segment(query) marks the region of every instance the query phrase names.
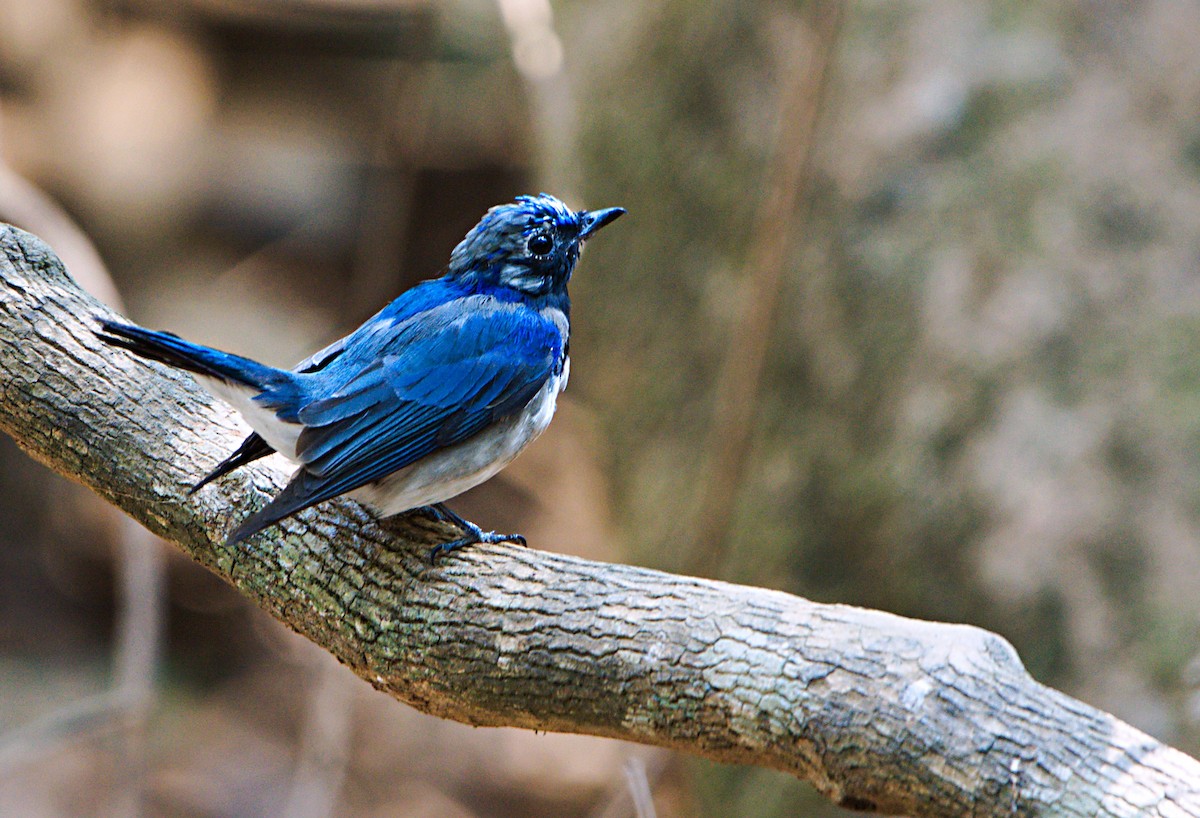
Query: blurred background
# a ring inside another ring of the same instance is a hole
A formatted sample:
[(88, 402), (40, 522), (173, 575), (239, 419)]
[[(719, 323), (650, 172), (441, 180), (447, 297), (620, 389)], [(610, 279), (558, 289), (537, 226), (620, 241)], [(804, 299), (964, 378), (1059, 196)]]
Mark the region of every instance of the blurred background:
[[(524, 531), (533, 546), (773, 587), (813, 598), (992, 628), (1012, 641), (1035, 676), (1194, 754), (1200, 751), (1200, 26), (1200, 5), (1174, 2), (738, 2), (731, 0), (0, 0), (0, 216), (45, 237), (81, 280), (142, 323), (287, 366), (359, 323), (407, 285), (439, 274), (453, 246), (489, 205), (545, 189), (579, 207), (624, 206), (631, 212), (590, 247), (574, 280), (573, 379), (550, 432), (505, 473), (455, 505), (488, 528)], [(633, 795), (650, 791), (657, 816), (843, 816), (794, 779), (586, 737), (472, 729), (422, 716), (382, 695), (87, 493), (39, 467), (0, 439), (0, 813), (7, 815), (298, 816), (647, 816)]]

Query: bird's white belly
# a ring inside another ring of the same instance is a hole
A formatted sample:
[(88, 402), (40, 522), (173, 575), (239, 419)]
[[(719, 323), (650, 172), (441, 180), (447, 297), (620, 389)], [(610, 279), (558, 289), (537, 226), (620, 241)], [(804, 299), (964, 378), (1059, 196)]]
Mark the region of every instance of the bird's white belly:
[(503, 422), (484, 430), (468, 440), (437, 452), (381, 480), (354, 490), (349, 496), (374, 506), (386, 517), (418, 507), (445, 501), (485, 481), (500, 471), (547, 428), (554, 414), (558, 394), (565, 387), (570, 363), (565, 361), (562, 374), (550, 379), (522, 410)]

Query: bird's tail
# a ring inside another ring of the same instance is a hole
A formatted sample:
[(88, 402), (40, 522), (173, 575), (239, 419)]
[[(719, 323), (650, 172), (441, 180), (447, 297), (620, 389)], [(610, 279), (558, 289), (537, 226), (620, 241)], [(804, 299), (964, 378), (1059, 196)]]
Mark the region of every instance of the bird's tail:
[(171, 333), (150, 330), (134, 325), (102, 319), (101, 330), (95, 334), (106, 343), (127, 349), (142, 357), (153, 360), (200, 375), (261, 390), (267, 390), (280, 386), (291, 374), (237, 355), (227, 353), (187, 341)]
[(298, 470), (289, 483), (270, 503), (244, 520), (227, 536), (224, 545), (231, 546), (241, 542), (287, 517), (333, 496), (327, 492), (321, 492), (323, 480), (302, 468)]
[(270, 455), (276, 451), (256, 432), (246, 438), (239, 448), (189, 489), (188, 495), (195, 494), (202, 488), (217, 479), (239, 468), (260, 458)]

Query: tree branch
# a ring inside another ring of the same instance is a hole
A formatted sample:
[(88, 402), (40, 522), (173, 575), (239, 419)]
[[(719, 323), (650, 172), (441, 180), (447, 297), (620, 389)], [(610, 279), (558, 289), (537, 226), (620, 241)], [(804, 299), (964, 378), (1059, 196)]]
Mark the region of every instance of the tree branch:
[(417, 515), (379, 523), (352, 501), (327, 502), (231, 550), (221, 547), (222, 533), (281, 487), (288, 472), (272, 462), (243, 470), (188, 499), (186, 487), (236, 445), (242, 433), (229, 410), (214, 403), (187, 376), (109, 349), (92, 335), (96, 317), (110, 311), (78, 289), (43, 242), (11, 227), (0, 231), (0, 426), (36, 459), (89, 486), (233, 584), (295, 630), (327, 649), (374, 686), (425, 712), (471, 724), (596, 734), (679, 749), (721, 761), (762, 765), (803, 777), (839, 804), (862, 809), (923, 815), (1200, 816), (1200, 763), (1107, 715), (1033, 681), (1004, 639), (973, 627), (920, 622), (847, 606), (815, 604), (791, 595), (507, 546), (472, 547), (432, 566), (425, 557), (430, 543), (449, 532)]

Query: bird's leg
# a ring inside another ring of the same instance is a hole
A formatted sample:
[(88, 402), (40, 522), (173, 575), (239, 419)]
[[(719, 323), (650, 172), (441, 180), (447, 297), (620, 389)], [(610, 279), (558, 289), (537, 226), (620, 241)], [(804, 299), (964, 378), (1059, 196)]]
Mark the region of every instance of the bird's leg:
[(430, 560), (436, 563), (437, 557), (462, 547), (479, 543), (492, 544), (510, 542), (525, 546), (527, 540), (520, 534), (499, 534), (493, 531), (485, 532), (476, 524), (463, 518), (441, 502), (423, 507), (437, 521), (450, 523), (464, 530), (465, 536), (433, 547), (430, 552)]
[(434, 505), (427, 505), (418, 507), (412, 511), (421, 515), (436, 522), (446, 523), (454, 521), (445, 514), (450, 510), (441, 503)]

